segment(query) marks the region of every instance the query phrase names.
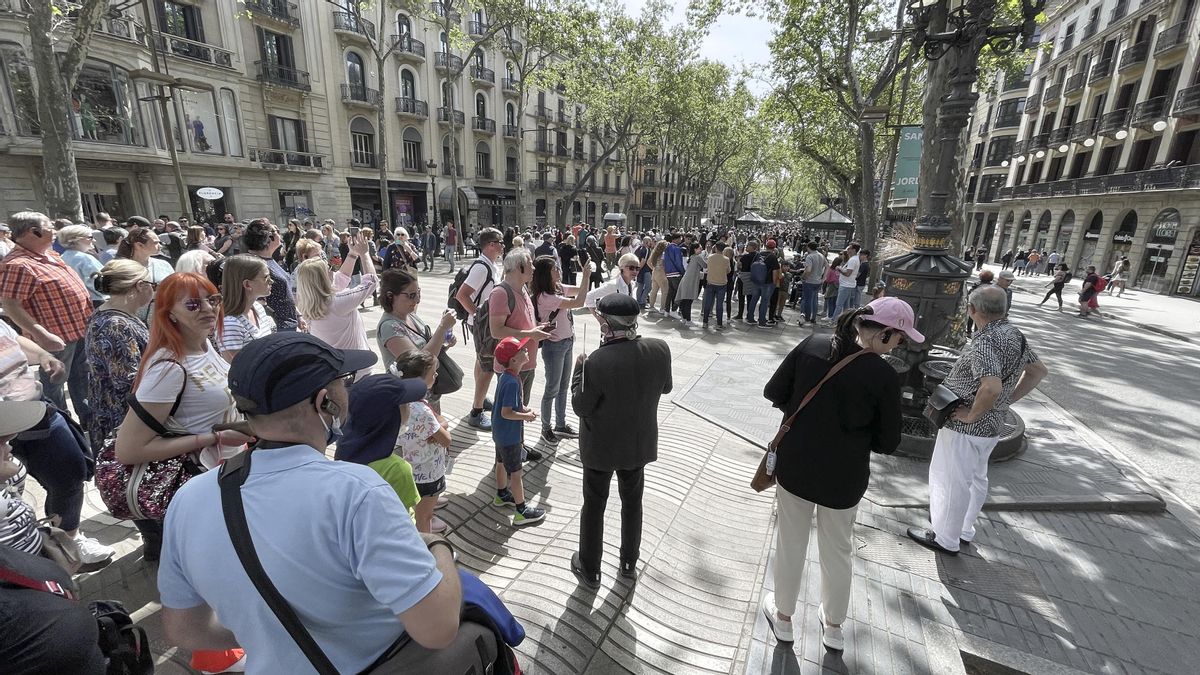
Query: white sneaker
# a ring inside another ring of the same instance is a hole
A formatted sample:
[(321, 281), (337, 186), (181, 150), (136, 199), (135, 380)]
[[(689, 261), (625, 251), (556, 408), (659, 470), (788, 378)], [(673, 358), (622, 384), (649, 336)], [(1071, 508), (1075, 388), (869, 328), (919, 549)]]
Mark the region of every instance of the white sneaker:
[(81, 533), (77, 533), (75, 537), (75, 541), (78, 546), (80, 551), (81, 563), (85, 565), (98, 563), (108, 560), (115, 554), (115, 550), (109, 546), (105, 546), (95, 539), (87, 537)]
[(761, 605), (761, 609), (765, 616), (772, 631), (776, 637), (777, 641), (783, 643), (789, 643), (794, 642), (794, 638), (792, 622), (783, 620), (778, 617), (778, 613), (773, 592), (767, 592), (764, 595)]
[(821, 623), (821, 639), (822, 643), (828, 650), (839, 652), (844, 651), (844, 638), (843, 631), (841, 626), (832, 626), (827, 624), (824, 613), (823, 606), (819, 606), (818, 617)]

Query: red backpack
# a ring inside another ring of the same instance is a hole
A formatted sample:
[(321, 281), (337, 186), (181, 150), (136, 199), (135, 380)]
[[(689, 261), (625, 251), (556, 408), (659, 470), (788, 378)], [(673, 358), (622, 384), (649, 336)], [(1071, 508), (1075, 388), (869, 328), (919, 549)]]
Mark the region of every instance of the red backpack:
[(1105, 276), (1098, 276), (1097, 280), (1094, 284), (1094, 289), (1096, 292), (1100, 292), (1104, 290), (1107, 286), (1109, 279)]

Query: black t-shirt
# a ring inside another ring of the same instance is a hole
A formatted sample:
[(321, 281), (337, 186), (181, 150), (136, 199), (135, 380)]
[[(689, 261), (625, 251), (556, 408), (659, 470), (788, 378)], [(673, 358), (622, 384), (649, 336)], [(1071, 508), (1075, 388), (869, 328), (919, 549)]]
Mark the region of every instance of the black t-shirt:
[(858, 288), (862, 288), (866, 286), (870, 273), (870, 267), (869, 263), (864, 262), (860, 264), (859, 271), (856, 278), (856, 285)]
[(768, 284), (773, 284), (775, 280), (774, 272), (780, 269), (780, 263), (778, 258), (776, 255), (768, 253), (769, 254), (764, 254), (764, 260), (766, 267), (766, 280)]
[(738, 270), (748, 275), (751, 273), (751, 266), (759, 253), (755, 252), (748, 252), (740, 256)]

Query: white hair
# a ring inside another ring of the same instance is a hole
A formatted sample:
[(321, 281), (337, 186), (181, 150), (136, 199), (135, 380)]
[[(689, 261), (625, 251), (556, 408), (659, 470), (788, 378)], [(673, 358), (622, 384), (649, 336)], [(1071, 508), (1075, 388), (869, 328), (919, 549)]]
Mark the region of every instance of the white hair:
[(214, 257), (206, 251), (197, 249), (188, 251), (181, 255), (176, 263), (175, 268), (175, 272), (190, 272), (204, 275), (207, 265), (214, 260)]
[(505, 274), (511, 273), (519, 271), (521, 267), (531, 268), (533, 263), (532, 258), (528, 250), (522, 246), (516, 246), (505, 255), (503, 262), (503, 270)]
[(992, 285), (985, 285), (974, 290), (969, 297), (969, 302), (977, 312), (986, 316), (996, 318), (1003, 317), (1007, 310), (1007, 294), (1002, 288)]

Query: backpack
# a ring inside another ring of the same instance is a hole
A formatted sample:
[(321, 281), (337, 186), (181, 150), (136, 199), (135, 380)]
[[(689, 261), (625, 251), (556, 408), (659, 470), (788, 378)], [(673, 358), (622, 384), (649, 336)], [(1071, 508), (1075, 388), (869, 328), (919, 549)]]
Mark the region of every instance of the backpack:
[[(450, 286), (447, 307), (454, 311), (456, 318), (460, 321), (465, 321), (470, 314), (456, 297), (470, 272), (478, 264), (486, 264), (479, 260), (475, 260), (471, 265), (460, 268)], [(479, 290), (479, 294), (472, 300), (478, 309), (483, 290), (488, 286), (487, 282)], [(494, 283), (491, 266), (488, 264), (488, 283)]]
[[(490, 296), (477, 311), (474, 328), (474, 335), (478, 354), (491, 356), (500, 340), (492, 335), (490, 325)], [(501, 282), (495, 287), (504, 289), (507, 296), (507, 303), (510, 315), (516, 306), (516, 300), (514, 291), (507, 283)]]
[(751, 281), (756, 284), (766, 284), (768, 280), (767, 266), (763, 256), (760, 254), (756, 256), (751, 265), (750, 273)]
[(1097, 281), (1093, 283), (1094, 289), (1097, 293), (1103, 291), (1107, 286), (1109, 279), (1105, 276), (1098, 276)]
[(147, 675), (154, 672), (154, 664), (149, 641), (143, 628), (134, 624), (128, 613), (122, 604), (114, 600), (105, 600), (89, 602), (89, 609), (95, 618), (99, 629), (98, 643), (101, 651), (108, 660), (106, 675)]

